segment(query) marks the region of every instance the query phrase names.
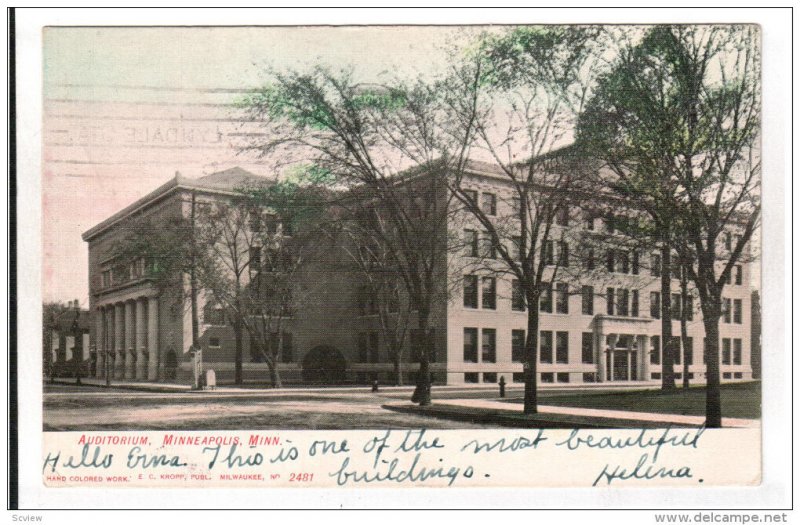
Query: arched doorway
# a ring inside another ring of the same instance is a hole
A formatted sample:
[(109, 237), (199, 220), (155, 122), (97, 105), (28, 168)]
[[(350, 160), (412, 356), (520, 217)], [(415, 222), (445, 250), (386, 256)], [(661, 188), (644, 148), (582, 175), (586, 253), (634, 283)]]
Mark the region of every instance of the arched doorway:
[(302, 363), (303, 367), (302, 376), (305, 383), (325, 384), (340, 384), (345, 382), (346, 378), (346, 360), (340, 351), (334, 347), (325, 345), (321, 345), (311, 349), (305, 356)]

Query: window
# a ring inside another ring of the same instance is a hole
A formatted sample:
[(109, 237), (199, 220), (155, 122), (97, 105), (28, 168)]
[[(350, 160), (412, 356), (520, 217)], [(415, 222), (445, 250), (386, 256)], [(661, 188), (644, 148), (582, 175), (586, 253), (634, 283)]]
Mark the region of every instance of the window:
[(629, 271), (629, 255), (627, 251), (618, 250), (614, 255), (615, 259), (615, 265), (617, 273), (622, 273), (627, 274)]
[(463, 358), (464, 362), (468, 362), (477, 363), (478, 361), (477, 347), (478, 337), (478, 328), (464, 328), (464, 345)]
[(724, 242), (725, 248), (728, 252), (732, 250), (732, 237), (730, 232), (725, 232), (723, 235)]
[(464, 229), (464, 235), (465, 255), (471, 257), (479, 257), (478, 248), (478, 239), (477, 232), (474, 230)]
[(512, 310), (517, 311), (525, 311), (525, 299), (521, 284), (519, 280), (512, 280), (512, 299), (511, 303)]
[(370, 287), (366, 285), (359, 287), (358, 295), (359, 311), (361, 316), (369, 315), (373, 315), (377, 313), (377, 303)]
[(523, 260), (522, 245), (522, 236), (513, 236), (512, 239), (511, 256), (516, 260)]
[(486, 383), (496, 383), (497, 381), (497, 373), (491, 372), (487, 372), (483, 374), (483, 382)]
[(683, 306), (684, 311), (682, 312), (685, 314), (688, 321), (692, 321), (693, 319), (694, 306), (693, 305), (693, 298), (691, 295), (687, 295), (685, 303)]
[(614, 288), (607, 288), (606, 298), (607, 310), (607, 315), (614, 315), (614, 299), (615, 293)]
[(688, 337), (686, 341), (687, 343), (683, 349), (684, 358), (687, 365), (694, 365), (693, 352), (693, 338)]
[(556, 362), (564, 364), (568, 363), (568, 332), (560, 331), (556, 333)]
[(629, 316), (629, 311), (628, 307), (629, 303), (629, 291), (626, 289), (617, 288), (616, 293), (616, 307), (617, 311), (616, 314), (620, 316)]
[(733, 278), (732, 272), (729, 272), (726, 277), (726, 279), (725, 284), (730, 285), (732, 284), (732, 276)]
[(540, 331), (540, 362), (545, 363), (553, 363), (553, 333), (550, 331)]
[(556, 283), (556, 313), (567, 314), (568, 312), (568, 298), (569, 300), (568, 291), (568, 285), (565, 283)]
[(551, 283), (542, 283), (542, 288), (540, 297), (539, 302), (539, 308), (541, 312), (553, 313), (553, 306), (552, 287)]
[(101, 285), (103, 288), (110, 287), (112, 284), (112, 272), (110, 269), (102, 272), (101, 277)]
[(466, 275), (464, 278), (464, 307), (469, 308), (478, 308), (478, 277), (474, 275)]
[(564, 267), (569, 266), (569, 251), (568, 244), (564, 241), (558, 241), (558, 265)]
[(282, 341), (281, 358), (282, 362), (287, 363), (291, 363), (293, 360), (293, 338), (292, 333), (284, 332)]
[(607, 251), (606, 258), (606, 263), (607, 271), (610, 272), (614, 272), (615, 268), (615, 254), (614, 250), (610, 249)]
[(582, 363), (587, 364), (594, 364), (594, 350), (593, 337), (594, 337), (592, 332), (583, 332), (582, 335), (581, 353), (582, 357)]
[(660, 336), (651, 336), (650, 341), (651, 345), (650, 352), (650, 363), (657, 365), (661, 363), (661, 362)]
[(543, 260), (546, 265), (553, 265), (554, 261), (553, 254), (553, 240), (549, 240), (543, 242), (541, 249), (541, 256)]
[(481, 361), (488, 363), (496, 363), (496, 329), (482, 329), (482, 344)]
[(727, 365), (731, 364), (731, 338), (722, 338), (722, 363)]
[(681, 338), (678, 336), (672, 336), (672, 347), (674, 358), (674, 364), (681, 365)]
[(738, 338), (733, 339), (733, 365), (742, 365), (742, 340)]
[(218, 337), (210, 337), (208, 341), (208, 345), (209, 349), (218, 349), (220, 346), (220, 341)]
[(733, 323), (738, 324), (742, 323), (742, 299), (733, 299)]
[(738, 285), (742, 285), (743, 279), (743, 270), (741, 265), (737, 265), (734, 267), (735, 279), (735, 284)]
[(639, 274), (639, 252), (634, 250), (632, 253), (632, 274), (637, 275)]
[(525, 340), (526, 334), (525, 330), (512, 330), (512, 362), (525, 362)]
[(614, 233), (615, 230), (614, 223), (615, 220), (613, 216), (609, 216), (604, 219), (605, 228), (608, 233)]
[(207, 304), (204, 309), (203, 316), (204, 324), (219, 326), (225, 325), (225, 320), (224, 309), (221, 308), (213, 304)]
[(581, 292), (582, 300), (582, 315), (593, 315), (594, 293), (592, 286), (582, 286)]
[(582, 376), (582, 381), (585, 383), (593, 383), (597, 382), (597, 374), (595, 373), (589, 372), (591, 373), (583, 373)]
[(731, 323), (731, 299), (727, 298), (723, 298), (723, 318), (725, 323)]
[(661, 256), (658, 254), (651, 254), (651, 276), (659, 276), (661, 273)]
[(496, 195), (489, 193), (481, 193), (481, 210), (487, 215), (493, 216), (496, 215)]
[(261, 247), (251, 247), (249, 251), (249, 265), (251, 269), (256, 271), (260, 270), (262, 266), (261, 257)]
[(477, 205), (478, 193), (476, 190), (464, 190), (463, 193), (467, 200), (474, 205)]
[(557, 373), (556, 378), (558, 383), (569, 383), (569, 374), (567, 373)]
[(584, 265), (586, 270), (595, 270), (595, 257), (593, 248), (588, 248), (585, 250), (585, 254)]
[(680, 294), (671, 294), (670, 310), (671, 314), (671, 318), (674, 320), (681, 320), (681, 298)]
[(541, 382), (544, 383), (553, 383), (554, 381), (554, 374), (552, 373), (542, 373), (541, 376)]
[(630, 315), (633, 317), (639, 317), (639, 290), (631, 290), (631, 311)]
[(379, 332), (375, 331), (371, 331), (368, 336), (369, 352), (369, 363), (379, 363)]
[(660, 312), (661, 308), (660, 301), (660, 292), (650, 292), (650, 317), (656, 319), (660, 319)]
[(488, 232), (482, 232), (482, 239), (483, 251), (482, 256), (491, 259), (496, 259), (496, 246), (490, 233)]
[(681, 279), (682, 267), (677, 261), (672, 264), (671, 269), (671, 275), (673, 279), (679, 280)]
[(556, 209), (555, 220), (556, 224), (563, 226), (568, 226), (569, 222), (569, 209), (567, 206), (563, 206)]
[(482, 277), (482, 308), (496, 310), (496, 279), (492, 277)]
[(584, 223), (585, 229), (590, 231), (594, 230), (594, 226), (595, 218), (593, 213), (588, 211), (585, 211), (583, 215), (584, 219)]
[(521, 208), (522, 198), (517, 195), (513, 196), (512, 195), (511, 202), (512, 212), (513, 212), (515, 216), (519, 216), (521, 212)]
[(390, 284), (388, 290), (386, 294), (387, 304), (387, 309), (389, 313), (398, 313), (400, 305), (400, 293), (399, 288), (397, 284)]
[(512, 376), (512, 382), (517, 383), (524, 383), (525, 379), (524, 378), (525, 373), (513, 373)]
[(464, 379), (465, 383), (478, 383), (479, 381), (479, 374), (474, 372), (470, 373), (465, 373), (464, 375)]

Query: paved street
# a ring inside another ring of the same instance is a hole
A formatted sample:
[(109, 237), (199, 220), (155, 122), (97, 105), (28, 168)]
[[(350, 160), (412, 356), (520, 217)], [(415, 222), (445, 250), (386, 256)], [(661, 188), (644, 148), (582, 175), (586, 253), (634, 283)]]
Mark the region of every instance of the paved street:
[[(482, 425), (442, 420), (409, 414), (402, 414), (382, 409), (381, 405), (390, 401), (407, 400), (410, 396), (411, 388), (387, 388), (374, 395), (368, 388), (264, 391), (241, 389), (223, 389), (212, 392), (149, 393), (114, 389), (107, 390), (89, 386), (47, 385), (44, 399), (44, 430), (116, 430), (243, 429), (332, 429), (343, 428), (364, 429), (387, 428), (490, 428)], [(448, 390), (434, 393), (438, 399), (460, 397), (497, 397), (497, 390)]]

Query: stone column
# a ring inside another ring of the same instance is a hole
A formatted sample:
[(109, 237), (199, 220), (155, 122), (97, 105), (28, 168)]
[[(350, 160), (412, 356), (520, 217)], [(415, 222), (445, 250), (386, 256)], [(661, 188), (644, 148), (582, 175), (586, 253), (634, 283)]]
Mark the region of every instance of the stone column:
[(117, 379), (124, 379), (125, 349), (123, 335), (124, 337), (124, 308), (123, 304), (119, 303), (114, 306), (114, 344), (115, 348), (114, 371), (114, 377)]
[(162, 365), (158, 345), (158, 301), (157, 297), (149, 297), (147, 311), (147, 338), (148, 358), (148, 369), (147, 376), (149, 380), (158, 380), (159, 369)]
[(95, 377), (101, 379), (105, 377), (105, 353), (106, 349), (105, 332), (105, 326), (104, 311), (102, 307), (95, 309), (95, 338), (96, 360), (96, 369)]
[(642, 349), (640, 353), (641, 357), (641, 363), (640, 368), (642, 377), (640, 378), (644, 381), (650, 381), (650, 363), (649, 340), (649, 336), (645, 335), (639, 338), (641, 347)]
[(606, 376), (607, 359), (606, 346), (606, 341), (602, 334), (599, 333), (594, 336), (594, 343), (598, 358), (598, 365), (599, 369), (598, 380), (600, 382), (605, 382), (609, 379)]
[(147, 328), (145, 322), (145, 298), (137, 298), (135, 305), (135, 347), (137, 356), (135, 378), (138, 380), (147, 380), (147, 363), (146, 332)]
[(124, 340), (125, 362), (125, 379), (135, 379), (135, 344), (134, 335), (135, 333), (134, 304), (131, 300), (124, 303)]
[(615, 365), (615, 361), (614, 357), (618, 336), (617, 334), (611, 334), (608, 338), (608, 351), (609, 353), (608, 360), (610, 364), (608, 378), (609, 383), (614, 381)]

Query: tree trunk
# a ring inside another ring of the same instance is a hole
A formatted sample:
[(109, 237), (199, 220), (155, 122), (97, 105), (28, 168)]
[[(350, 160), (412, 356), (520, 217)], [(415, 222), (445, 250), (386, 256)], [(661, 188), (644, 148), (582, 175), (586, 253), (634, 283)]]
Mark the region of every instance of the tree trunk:
[(706, 338), (705, 345), (706, 367), (706, 428), (721, 428), (721, 418), (720, 377), (719, 332), (719, 309), (715, 312), (709, 309), (704, 308), (704, 325)]
[(686, 310), (689, 295), (688, 292), (688, 284), (685, 272), (682, 272), (681, 285), (681, 319), (680, 324), (681, 338), (681, 342), (683, 350), (683, 354), (682, 388), (689, 388), (690, 384), (689, 379), (689, 363), (687, 357), (686, 349), (689, 347), (688, 326), (688, 314)]
[(433, 339), (428, 329), (428, 314), (419, 309), (418, 320), (418, 324), (423, 340), (423, 348), (420, 357), (420, 361), (415, 390), (412, 395), (412, 402), (417, 403), (421, 406), (427, 406), (431, 404), (431, 377), (429, 363), (429, 358), (433, 343)]
[(277, 389), (282, 387), (281, 380), (277, 369), (278, 365), (276, 361), (272, 360), (269, 364), (270, 379), (271, 383), (271, 387)]
[(671, 248), (668, 242), (663, 241), (661, 251), (662, 262), (661, 275), (661, 328), (662, 360), (662, 390), (671, 390), (675, 388), (673, 349), (672, 332), (671, 305)]
[(524, 383), (524, 401), (523, 414), (536, 414), (538, 410), (537, 389), (538, 340), (539, 334), (539, 320), (538, 299), (533, 298), (527, 301), (528, 308), (527, 321), (527, 332), (525, 346)]
[(395, 386), (403, 386), (403, 381), (401, 355), (399, 348), (395, 348), (394, 353), (394, 358), (393, 360), (394, 368)]
[(237, 322), (233, 324), (235, 340), (235, 359), (234, 382), (235, 385), (241, 385), (243, 381), (243, 327), (241, 322)]

